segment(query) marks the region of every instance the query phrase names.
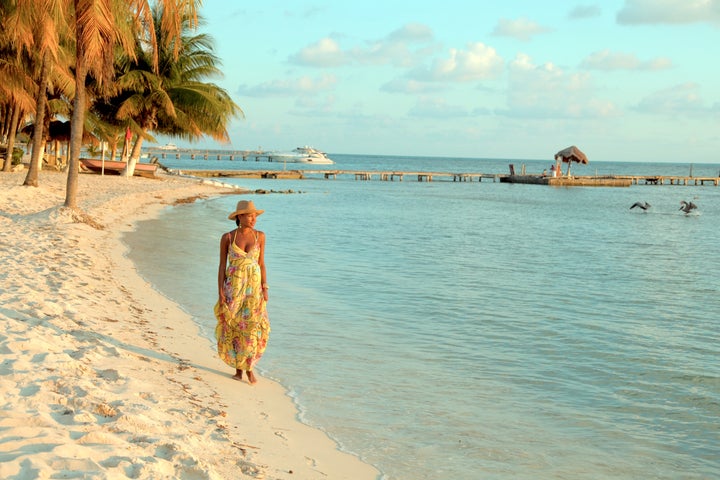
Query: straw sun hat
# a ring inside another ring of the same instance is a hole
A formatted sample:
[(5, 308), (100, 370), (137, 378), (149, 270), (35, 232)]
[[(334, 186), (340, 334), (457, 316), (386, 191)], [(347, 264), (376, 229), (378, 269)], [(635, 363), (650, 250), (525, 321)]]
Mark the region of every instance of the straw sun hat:
[(229, 215), (227, 219), (233, 220), (239, 215), (243, 214), (254, 213), (257, 215), (263, 214), (264, 210), (257, 210), (254, 205), (255, 204), (251, 201), (242, 200), (237, 202), (236, 210)]

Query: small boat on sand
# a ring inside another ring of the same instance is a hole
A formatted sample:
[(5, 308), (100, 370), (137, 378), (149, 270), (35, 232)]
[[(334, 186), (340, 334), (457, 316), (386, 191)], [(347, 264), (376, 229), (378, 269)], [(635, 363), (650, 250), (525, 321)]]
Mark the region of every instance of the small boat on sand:
[[(80, 158), (81, 166), (90, 171), (96, 173), (104, 173), (112, 175), (119, 175), (125, 170), (126, 162), (118, 161), (84, 158)], [(155, 177), (155, 173), (159, 165), (155, 163), (142, 163), (138, 162), (135, 166), (134, 175), (151, 178)]]

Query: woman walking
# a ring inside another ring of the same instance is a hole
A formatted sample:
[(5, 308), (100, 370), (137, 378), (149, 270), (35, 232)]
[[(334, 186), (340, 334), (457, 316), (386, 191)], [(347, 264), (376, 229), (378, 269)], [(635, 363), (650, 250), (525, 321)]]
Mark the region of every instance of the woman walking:
[(233, 378), (242, 381), (244, 371), (250, 384), (258, 382), (253, 372), (253, 368), (265, 350), (270, 331), (270, 326), (267, 312), (268, 288), (264, 258), (265, 242), (265, 233), (254, 229), (258, 217), (265, 210), (257, 210), (252, 201), (241, 200), (237, 204), (236, 210), (229, 215), (229, 220), (235, 220), (237, 228), (222, 235), (220, 245), (220, 259), (218, 271), (218, 285), (219, 299), (214, 308), (217, 324), (215, 331), (219, 356), (226, 364), (237, 369)]

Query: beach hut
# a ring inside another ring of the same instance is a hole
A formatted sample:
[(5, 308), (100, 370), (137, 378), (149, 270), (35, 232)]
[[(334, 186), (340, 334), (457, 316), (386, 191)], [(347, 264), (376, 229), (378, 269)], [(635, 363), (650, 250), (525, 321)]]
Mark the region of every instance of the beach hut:
[[(60, 143), (65, 144), (66, 150), (69, 149), (69, 145), (71, 134), (71, 121), (51, 120), (45, 133), (45, 142), (54, 142), (54, 156), (47, 159), (49, 164), (57, 166), (60, 154)], [(97, 143), (98, 139), (86, 130), (84, 130), (82, 140), (83, 145)], [(34, 123), (29, 123), (22, 129), (22, 133), (26, 133), (31, 138), (34, 128)]]
[(570, 167), (573, 162), (584, 164), (588, 164), (588, 159), (585, 153), (584, 153), (574, 145), (561, 150), (555, 154), (555, 159), (557, 163), (557, 171), (561, 172), (561, 162), (568, 163), (566, 175), (570, 176)]

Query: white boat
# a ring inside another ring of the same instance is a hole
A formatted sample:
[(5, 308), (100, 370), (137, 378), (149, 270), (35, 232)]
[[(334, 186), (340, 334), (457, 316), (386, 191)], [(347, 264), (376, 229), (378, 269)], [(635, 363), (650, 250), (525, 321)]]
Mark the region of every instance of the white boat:
[(328, 157), (325, 153), (308, 146), (294, 148), (296, 149), (290, 152), (273, 152), (268, 156), (269, 161), (295, 163), (326, 164), (334, 164), (335, 162)]
[(178, 146), (173, 143), (167, 143), (166, 145), (158, 147), (158, 149), (163, 150), (178, 150)]

